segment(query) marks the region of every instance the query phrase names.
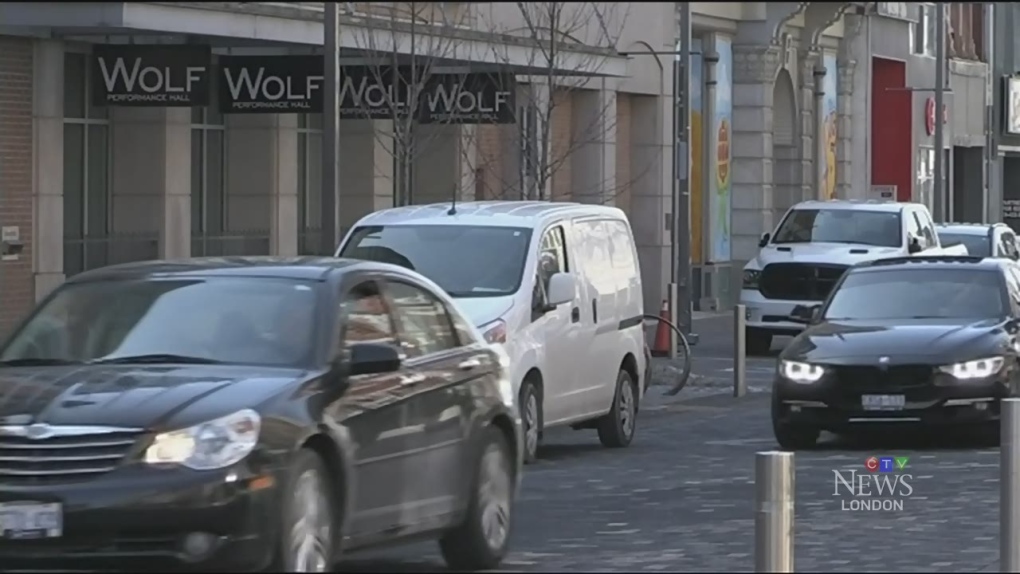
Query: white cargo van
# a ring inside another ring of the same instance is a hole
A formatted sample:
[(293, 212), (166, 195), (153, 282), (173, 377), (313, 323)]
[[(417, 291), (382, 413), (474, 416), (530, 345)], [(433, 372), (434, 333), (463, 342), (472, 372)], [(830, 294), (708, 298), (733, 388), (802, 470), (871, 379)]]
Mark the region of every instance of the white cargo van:
[(410, 267), (443, 287), (493, 344), (503, 344), (511, 360), (511, 369), (525, 430), (526, 460), (534, 460), (543, 428), (562, 425), (596, 429), (601, 442), (608, 447), (625, 447), (632, 441), (645, 375), (642, 286), (636, 249), (629, 223), (622, 211), (613, 207), (551, 202), (494, 201), (400, 207), (376, 212), (360, 219), (342, 241), (336, 256), (384, 261)]

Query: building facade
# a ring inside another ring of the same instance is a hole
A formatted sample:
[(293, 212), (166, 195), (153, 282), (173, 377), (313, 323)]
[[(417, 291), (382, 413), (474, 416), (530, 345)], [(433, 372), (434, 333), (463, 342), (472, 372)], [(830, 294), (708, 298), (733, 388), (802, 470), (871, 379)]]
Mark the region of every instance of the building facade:
[[(240, 59), (253, 57), (249, 80), (280, 56), (292, 58), (273, 78), (309, 81), (298, 63), (322, 55), (322, 3), (1, 3), (0, 17), (0, 330), (8, 329), (41, 297), (74, 273), (108, 264), (159, 257), (318, 253), (320, 243), (322, 118), (312, 98), (274, 113), (251, 113), (222, 75)], [(409, 65), (436, 75), (502, 74), (514, 77), (508, 120), (499, 113), (470, 121), (412, 121), (397, 112), (344, 116), (338, 152), (340, 228), (350, 227), (363, 214), (396, 204), (479, 199), (565, 200), (616, 205), (630, 214), (639, 251), (648, 313), (656, 313), (670, 282), (670, 229), (673, 182), (673, 57), (678, 32), (676, 3), (416, 3), (342, 3), (340, 37), (344, 70), (374, 70), (377, 93), (389, 93), (381, 70)], [(897, 3), (726, 3), (692, 3), (691, 152), (692, 247), (697, 305), (704, 310), (726, 308), (736, 300), (743, 265), (789, 206), (804, 199), (864, 197), (877, 185), (897, 185), (897, 195), (924, 198), (923, 162), (914, 149), (928, 141), (922, 136), (926, 55), (911, 53), (918, 17)], [(149, 46), (161, 47), (176, 82), (189, 79), (183, 54), (197, 46), (209, 49), (208, 97), (195, 106), (164, 90), (173, 105), (138, 105), (112, 93), (96, 50), (128, 63)], [(952, 63), (947, 146), (969, 147), (982, 130), (966, 110), (984, 95), (965, 64)], [(875, 113), (895, 109), (909, 138), (900, 138), (902, 163), (890, 177), (875, 166)], [(877, 90), (874, 75), (886, 73), (872, 52), (903, 63), (902, 90)], [(952, 152), (951, 173), (974, 173), (963, 160)], [(546, 38), (563, 37), (551, 55)]]
[(993, 190), (989, 203), (990, 211), (999, 216), (1015, 230), (1020, 230), (1020, 39), (1014, 38), (1015, 25), (1020, 23), (1020, 11), (1011, 3), (994, 3), (993, 54), (993, 66), (994, 70), (992, 92), (995, 99), (993, 128), (991, 132), (996, 150), (996, 164), (993, 173)]

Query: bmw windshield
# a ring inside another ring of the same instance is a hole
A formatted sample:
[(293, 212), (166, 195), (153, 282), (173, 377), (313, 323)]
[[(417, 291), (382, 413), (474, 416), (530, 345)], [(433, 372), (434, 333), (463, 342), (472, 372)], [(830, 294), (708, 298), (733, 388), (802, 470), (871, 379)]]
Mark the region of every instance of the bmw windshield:
[(356, 228), (340, 253), (340, 257), (378, 261), (402, 266), (415, 271), (431, 279), (453, 297), (490, 297), (510, 295), (518, 291), (521, 285), (531, 237), (531, 229), (506, 227), (455, 225), (399, 225), (395, 226), (365, 226)]

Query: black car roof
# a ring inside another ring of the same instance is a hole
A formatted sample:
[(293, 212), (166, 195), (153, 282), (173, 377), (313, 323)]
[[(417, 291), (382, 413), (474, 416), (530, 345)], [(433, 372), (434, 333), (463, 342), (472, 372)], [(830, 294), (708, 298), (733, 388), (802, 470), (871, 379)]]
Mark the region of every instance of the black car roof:
[(69, 278), (67, 282), (83, 282), (101, 280), (154, 277), (184, 276), (265, 277), (323, 281), (332, 273), (363, 269), (409, 273), (405, 268), (383, 263), (342, 258), (309, 256), (289, 257), (259, 256), (231, 256), (227, 257), (211, 257), (174, 260), (151, 260), (115, 265), (84, 272)]
[(906, 268), (938, 268), (948, 266), (964, 269), (995, 270), (1002, 269), (1008, 261), (1000, 258), (973, 256), (904, 256), (861, 262), (851, 268), (864, 271), (886, 269), (891, 267)]

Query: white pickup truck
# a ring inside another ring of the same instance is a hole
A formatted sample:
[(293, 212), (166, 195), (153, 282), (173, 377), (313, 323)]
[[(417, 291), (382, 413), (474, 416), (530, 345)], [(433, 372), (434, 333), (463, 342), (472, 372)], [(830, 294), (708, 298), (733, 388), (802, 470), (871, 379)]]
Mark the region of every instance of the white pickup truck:
[(941, 245), (928, 209), (923, 204), (867, 201), (807, 201), (793, 206), (785, 215), (773, 234), (764, 234), (760, 242), (760, 253), (744, 267), (740, 301), (746, 308), (746, 348), (748, 353), (759, 354), (768, 352), (774, 335), (796, 335), (805, 325), (788, 321), (793, 308), (798, 305), (812, 306), (821, 303), (848, 267), (859, 262), (882, 258), (913, 255), (967, 255), (967, 248), (961, 244), (945, 248)]

